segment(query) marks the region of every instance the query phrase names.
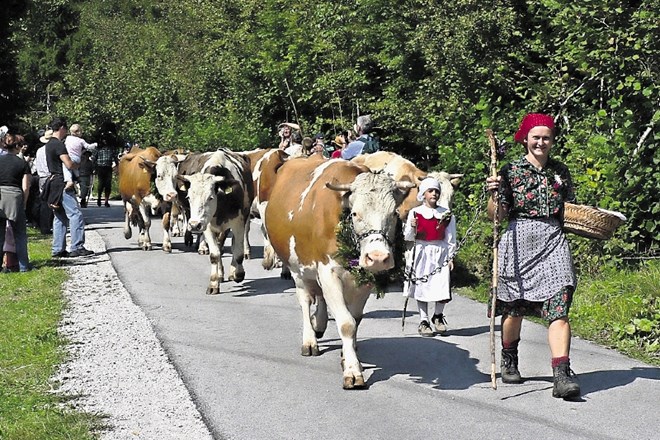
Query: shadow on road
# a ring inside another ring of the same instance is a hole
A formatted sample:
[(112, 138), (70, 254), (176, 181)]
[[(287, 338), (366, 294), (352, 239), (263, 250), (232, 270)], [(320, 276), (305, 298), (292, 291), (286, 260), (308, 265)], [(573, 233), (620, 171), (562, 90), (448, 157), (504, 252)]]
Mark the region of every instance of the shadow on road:
[[(422, 383), (429, 384), (438, 389), (451, 390), (460, 390), (467, 389), (476, 384), (490, 381), (490, 376), (479, 371), (476, 367), (479, 361), (470, 357), (469, 352), (443, 340), (432, 338), (408, 337), (368, 339), (359, 342), (358, 347), (360, 358), (363, 363), (376, 365), (372, 374), (367, 381), (371, 385), (381, 381), (385, 381), (396, 375), (407, 375), (416, 383)], [(425, 356), (428, 361), (420, 362), (420, 356)]]
[(586, 373), (578, 374), (578, 379), (580, 383), (583, 396), (600, 391), (607, 390), (627, 385), (633, 382), (637, 379), (644, 378), (642, 379), (660, 380), (660, 368), (652, 367), (634, 367), (629, 370), (605, 370)]

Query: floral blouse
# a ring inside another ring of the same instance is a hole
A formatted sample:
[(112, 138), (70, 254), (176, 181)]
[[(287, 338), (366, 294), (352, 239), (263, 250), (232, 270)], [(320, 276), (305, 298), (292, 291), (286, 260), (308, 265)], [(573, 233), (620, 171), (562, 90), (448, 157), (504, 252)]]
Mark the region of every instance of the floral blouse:
[(549, 158), (545, 167), (539, 170), (524, 157), (504, 166), (499, 173), (502, 177), (500, 188), (501, 203), (509, 209), (509, 218), (545, 218), (555, 216), (559, 217), (563, 216), (563, 202), (575, 202), (574, 186), (568, 169), (563, 163)]

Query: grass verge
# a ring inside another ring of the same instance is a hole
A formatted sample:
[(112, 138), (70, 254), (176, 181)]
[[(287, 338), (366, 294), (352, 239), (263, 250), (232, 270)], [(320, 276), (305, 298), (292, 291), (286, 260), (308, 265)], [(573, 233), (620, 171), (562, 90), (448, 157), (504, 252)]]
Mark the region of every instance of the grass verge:
[[(571, 309), (570, 318), (573, 335), (595, 342), (652, 365), (660, 366), (660, 262), (654, 260), (645, 263), (635, 270), (604, 269), (597, 278), (580, 278)], [(472, 287), (461, 288), (461, 295), (486, 303), (489, 296), (488, 281)], [(535, 322), (546, 324), (543, 320), (531, 318)]]
[(51, 238), (29, 229), (29, 250), (31, 261), (36, 270), (25, 273), (0, 274), (0, 394), (0, 439), (12, 440), (77, 439), (93, 439), (92, 429), (99, 424), (101, 418), (67, 409), (63, 404), (67, 398), (53, 393), (49, 380), (65, 357), (65, 341), (56, 333), (64, 305), (60, 287), (67, 277), (67, 273), (52, 263), (50, 259)]

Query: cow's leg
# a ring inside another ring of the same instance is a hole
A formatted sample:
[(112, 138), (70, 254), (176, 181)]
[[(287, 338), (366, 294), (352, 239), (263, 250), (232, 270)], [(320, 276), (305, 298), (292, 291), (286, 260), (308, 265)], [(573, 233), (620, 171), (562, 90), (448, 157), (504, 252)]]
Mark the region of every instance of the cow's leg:
[(318, 356), (320, 352), (315, 330), (312, 323), (310, 310), (311, 306), (314, 301), (314, 292), (321, 294), (320, 287), (314, 282), (304, 281), (297, 276), (295, 277), (296, 291), (296, 296), (301, 307), (303, 322), (303, 334), (301, 352), (301, 356)]
[(128, 202), (124, 202), (125, 214), (125, 222), (123, 230), (125, 238), (129, 240), (132, 236), (131, 219), (133, 208), (132, 204)]
[(336, 322), (339, 334), (342, 340), (342, 347), (343, 389), (361, 388), (365, 386), (362, 366), (358, 359), (356, 347), (356, 338), (357, 324), (353, 316), (349, 310), (345, 301), (343, 291), (344, 286), (342, 281), (337, 274), (333, 271), (331, 266), (319, 264), (318, 269), (318, 276), (326, 302)]
[(169, 214), (169, 221), (170, 237), (177, 237), (181, 236), (180, 221), (179, 217), (181, 216), (180, 209), (177, 202), (173, 202), (171, 206), (171, 210)]
[(139, 206), (139, 212), (142, 217), (144, 225), (141, 225), (140, 236), (140, 241), (142, 249), (146, 251), (152, 249), (152, 245), (149, 232), (151, 223), (150, 212), (150, 206), (140, 203)]
[(327, 309), (327, 305), (321, 291), (315, 296), (316, 302), (316, 307), (311, 319), (312, 325), (315, 332), (316, 338), (321, 338), (324, 334), (327, 328), (328, 318)]
[(162, 219), (162, 226), (164, 234), (163, 237), (163, 243), (162, 248), (164, 252), (171, 253), (172, 249), (171, 237), (170, 233), (171, 223), (171, 212), (164, 212)]
[(249, 239), (249, 235), (251, 223), (250, 216), (248, 215), (244, 231), (244, 249), (243, 251), (244, 259), (248, 260), (251, 259), (251, 252)]
[[(198, 239), (197, 240), (198, 244), (197, 246), (198, 250), (198, 254), (203, 255), (208, 255), (210, 252), (210, 248), (205, 236), (203, 235), (198, 235)], [(222, 249), (223, 245), (220, 249), (220, 255), (222, 255)], [(224, 240), (223, 238), (223, 242), (224, 244)]]
[(204, 237), (209, 246), (209, 256), (211, 265), (210, 280), (206, 293), (210, 295), (220, 294), (220, 283), (224, 280), (224, 276), (221, 258), (222, 254), (218, 246), (218, 234), (212, 231), (210, 227), (207, 226), (204, 232)]
[(229, 279), (238, 283), (243, 281), (245, 277), (245, 273), (243, 265), (244, 253), (244, 241), (245, 235), (244, 230), (245, 226), (245, 222), (239, 219), (231, 223), (236, 227), (232, 229), (233, 236), (232, 241), (232, 259), (230, 268)]

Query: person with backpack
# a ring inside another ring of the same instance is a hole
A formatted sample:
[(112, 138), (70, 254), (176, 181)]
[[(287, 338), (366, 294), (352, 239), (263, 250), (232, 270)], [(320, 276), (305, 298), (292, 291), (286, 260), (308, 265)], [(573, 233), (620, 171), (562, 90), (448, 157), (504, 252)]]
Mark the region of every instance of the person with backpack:
[(372, 134), (373, 126), (371, 115), (358, 116), (355, 129), (358, 135), (358, 138), (352, 142), (350, 142), (342, 152), (340, 156), (344, 159), (349, 160), (361, 154), (368, 154), (376, 152), (380, 150), (380, 144), (378, 139)]

